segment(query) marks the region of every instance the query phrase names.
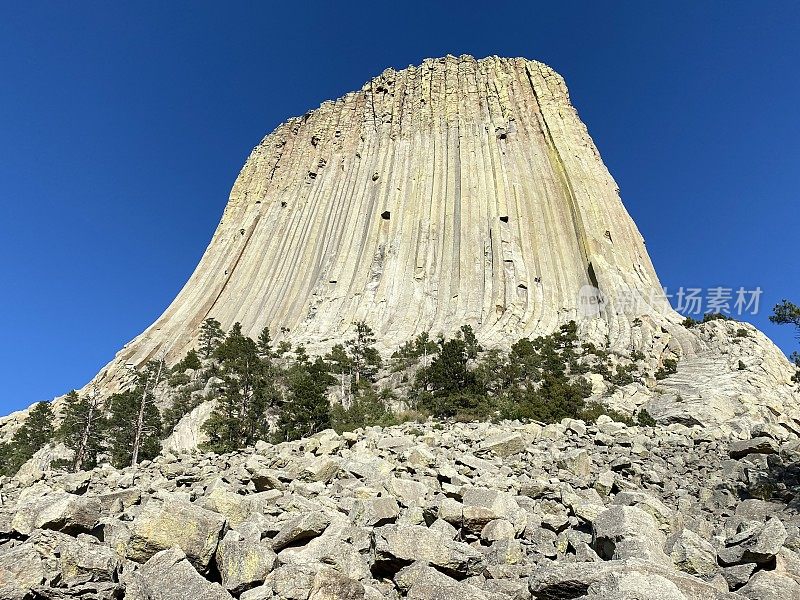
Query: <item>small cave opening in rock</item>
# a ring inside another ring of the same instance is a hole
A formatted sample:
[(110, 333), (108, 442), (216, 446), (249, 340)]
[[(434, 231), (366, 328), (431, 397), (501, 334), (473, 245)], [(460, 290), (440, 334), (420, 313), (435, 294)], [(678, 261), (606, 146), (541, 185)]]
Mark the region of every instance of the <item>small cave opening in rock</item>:
[(387, 221), (390, 220), (391, 216), (390, 210), (389, 212), (388, 210), (381, 213), (381, 217), (382, 219)]
[(285, 201), (281, 201), (280, 205), (283, 209), (284, 208), (287, 206), (287, 202)]
[(503, 215), (499, 217), (499, 220), (504, 223), (508, 223), (509, 222), (509, 218), (507, 215)]

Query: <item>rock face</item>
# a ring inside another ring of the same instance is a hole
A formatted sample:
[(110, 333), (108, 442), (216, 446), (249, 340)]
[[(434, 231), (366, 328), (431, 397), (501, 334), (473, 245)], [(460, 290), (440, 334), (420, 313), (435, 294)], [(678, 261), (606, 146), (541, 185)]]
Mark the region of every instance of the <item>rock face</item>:
[[(485, 345), (506, 345), (523, 336), (545, 334), (581, 313), (579, 292), (584, 285), (599, 285), (611, 301), (621, 288), (642, 299), (641, 313), (657, 301), (661, 288), (637, 228), (622, 205), (617, 187), (570, 101), (563, 79), (549, 67), (527, 59), (446, 57), (399, 70), (388, 69), (358, 90), (280, 125), (254, 149), (233, 186), (222, 220), (193, 275), (162, 317), (121, 351), (105, 371), (106, 382), (127, 362), (140, 363), (163, 351), (179, 358), (195, 343), (200, 323), (211, 315), (227, 329), (237, 320), (251, 338), (268, 325), (275, 337), (321, 349), (343, 339), (355, 321), (366, 320), (387, 351), (422, 331), (449, 334), (468, 322)], [(636, 315), (608, 311), (595, 326), (625, 348), (640, 342), (630, 323)], [(674, 327), (677, 317), (667, 308), (659, 319)]]
[[(387, 353), (420, 332), (449, 335), (469, 323), (485, 347), (508, 346), (522, 337), (549, 334), (565, 321), (577, 320), (579, 338), (620, 356), (639, 356), (654, 371), (668, 359), (678, 361), (677, 372), (647, 385), (633, 384), (614, 389), (597, 374), (589, 375), (603, 403), (631, 415), (645, 408), (658, 422), (722, 426), (749, 439), (753, 420), (800, 434), (800, 398), (791, 382), (794, 367), (771, 341), (749, 325), (716, 321), (688, 330), (663, 299), (661, 287), (638, 231), (621, 202), (618, 190), (572, 105), (562, 78), (546, 65), (520, 58), (450, 56), (398, 71), (389, 69), (357, 90), (279, 126), (254, 149), (233, 186), (222, 220), (192, 277), (161, 317), (122, 349), (93, 381), (104, 394), (117, 391), (129, 372), (127, 367), (164, 355), (170, 363), (196, 345), (199, 325), (214, 316), (226, 330), (239, 321), (245, 334), (254, 337), (267, 325), (276, 341), (301, 342), (312, 355), (348, 338), (354, 321), (365, 320), (376, 333), (378, 350)], [(191, 450), (204, 440), (201, 428), (214, 406), (206, 401), (184, 417), (164, 444), (172, 452)], [(0, 440), (9, 440), (26, 416), (24, 411), (0, 419)], [(501, 436), (486, 442), (486, 449), (515, 452), (518, 440)], [(604, 301), (599, 312), (584, 287), (602, 290)], [(28, 465), (29, 478), (41, 477), (44, 465)]]
[[(165, 454), (135, 470), (104, 466), (79, 474), (49, 473), (40, 481), (0, 479), (0, 598), (181, 600), (185, 599), (296, 600), (461, 599), (498, 600), (784, 600), (797, 597), (800, 589), (800, 483), (782, 469), (798, 464), (798, 441), (770, 438), (775, 453), (729, 457), (743, 445), (718, 429), (677, 424), (655, 427), (628, 426), (605, 418), (596, 425), (569, 419), (547, 426), (514, 422), (461, 424), (417, 423), (385, 428), (374, 427), (340, 435), (328, 430), (310, 438), (277, 445), (262, 444), (231, 454)], [(308, 476), (310, 465), (337, 465), (322, 478)], [(576, 449), (588, 456), (584, 469), (572, 469)], [(506, 443), (488, 450), (486, 440), (515, 439), (513, 452)], [(754, 497), (769, 489), (770, 501)]]

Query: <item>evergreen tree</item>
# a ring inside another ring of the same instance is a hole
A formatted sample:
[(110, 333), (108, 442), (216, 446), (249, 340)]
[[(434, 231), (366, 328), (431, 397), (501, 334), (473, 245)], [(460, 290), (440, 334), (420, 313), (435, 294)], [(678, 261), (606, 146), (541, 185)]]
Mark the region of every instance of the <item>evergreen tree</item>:
[(337, 344), (332, 347), (330, 352), (326, 355), (325, 359), (332, 373), (341, 374), (348, 373), (352, 366), (352, 362), (343, 345)]
[(200, 339), (201, 349), (205, 358), (209, 358), (213, 354), (220, 342), (225, 336), (220, 324), (218, 321), (212, 318), (206, 318), (201, 327)]
[(209, 438), (206, 446), (209, 450), (220, 453), (232, 451), (253, 444), (258, 440), (266, 438), (268, 434), (267, 409), (276, 403), (277, 395), (271, 366), (260, 358), (257, 344), (251, 339), (243, 335), (240, 324), (236, 323), (215, 353), (221, 364), (220, 376), (223, 381), (216, 408), (203, 428)]
[(349, 431), (368, 426), (379, 426), (386, 427), (397, 423), (397, 419), (389, 407), (389, 403), (394, 397), (390, 391), (385, 389), (379, 392), (370, 388), (363, 391), (361, 395), (355, 398), (347, 409), (337, 402), (330, 410), (332, 427), (338, 432)]
[(356, 329), (356, 336), (346, 343), (351, 361), (354, 376), (355, 389), (359, 388), (362, 378), (371, 379), (380, 367), (382, 363), (380, 355), (374, 346), (376, 340), (373, 330), (363, 321), (355, 323)]
[(304, 346), (301, 344), (295, 348), (295, 355), (297, 363), (305, 363), (309, 362), (310, 358)]
[(772, 323), (779, 324), (788, 324), (795, 327), (800, 336), (800, 307), (784, 299), (780, 304), (776, 305), (773, 309), (773, 314), (768, 318)]
[[(165, 358), (163, 357), (156, 361), (149, 361), (138, 375), (138, 390), (141, 397), (139, 402), (135, 425), (131, 461), (131, 466), (136, 466), (139, 461), (140, 453), (146, 442), (147, 438), (153, 434), (148, 418), (151, 414), (155, 398), (154, 393), (166, 370)], [(158, 428), (154, 435), (160, 434), (161, 424), (159, 413)], [(158, 408), (154, 411), (158, 414)]]
[[(788, 324), (795, 327), (798, 337), (800, 337), (800, 307), (784, 299), (780, 304), (776, 305), (773, 309), (773, 314), (768, 318), (772, 323), (779, 324)], [(792, 380), (800, 384), (800, 355), (796, 351), (791, 354), (790, 360), (794, 363), (797, 370)]]
[(287, 377), (289, 392), (289, 397), (282, 407), (277, 427), (276, 437), (281, 441), (289, 441), (312, 435), (331, 426), (330, 406), (326, 396), (327, 387), (333, 382), (324, 362), (319, 359), (310, 365), (298, 363), (290, 367)]
[(270, 332), (268, 327), (264, 327), (257, 339), (257, 344), (259, 355), (263, 358), (268, 359), (272, 357), (272, 348), (271, 341), (272, 343)]
[[(141, 384), (132, 389), (113, 395), (109, 400), (109, 414), (106, 430), (106, 442), (112, 463), (119, 469), (133, 464), (135, 442), (139, 433), (139, 444), (137, 461), (154, 458), (160, 452), (160, 441), (161, 419), (152, 391), (143, 389)], [(138, 425), (141, 414), (141, 427)]]
[(184, 373), (187, 369), (198, 370), (203, 367), (196, 350), (191, 348), (187, 353), (185, 357), (172, 368), (172, 372), (177, 373)]
[(468, 362), (476, 348), (467, 342), (461, 334), (450, 340), (439, 338), (439, 351), (428, 367), (424, 367), (418, 371), (415, 385), (420, 407), (439, 417), (453, 417), (459, 414), (473, 416), (486, 401), (475, 373), (468, 368)]
[(63, 418), (58, 432), (58, 436), (66, 446), (74, 452), (74, 457), (70, 466), (73, 471), (90, 469), (97, 465), (97, 457), (102, 448), (103, 432), (104, 425), (103, 408), (99, 393), (94, 389), (88, 396), (80, 397), (74, 389), (66, 396), (63, 413)]
[(54, 428), (53, 423), (54, 417), (51, 404), (47, 402), (39, 402), (32, 407), (26, 420), (14, 434), (10, 442), (6, 444), (0, 453), (5, 455), (1, 468), (4, 475), (12, 475), (39, 450), (54, 439)]

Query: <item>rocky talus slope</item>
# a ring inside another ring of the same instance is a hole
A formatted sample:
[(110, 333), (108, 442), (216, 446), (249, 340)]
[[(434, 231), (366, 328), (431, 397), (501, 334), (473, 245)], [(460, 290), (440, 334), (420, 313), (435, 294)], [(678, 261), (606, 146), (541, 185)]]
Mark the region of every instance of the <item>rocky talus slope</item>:
[(136, 470), (102, 467), (72, 475), (27, 467), (0, 487), (0, 595), (2, 599), (251, 600), (469, 599), (608, 600), (786, 600), (800, 597), (800, 523), (793, 466), (800, 456), (797, 438), (776, 428), (752, 426), (753, 438), (737, 439), (707, 426), (630, 427), (602, 416), (594, 426), (572, 419), (556, 424), (410, 424), (338, 435), (330, 429), (305, 440), (277, 445), (261, 444), (236, 454), (165, 454)]

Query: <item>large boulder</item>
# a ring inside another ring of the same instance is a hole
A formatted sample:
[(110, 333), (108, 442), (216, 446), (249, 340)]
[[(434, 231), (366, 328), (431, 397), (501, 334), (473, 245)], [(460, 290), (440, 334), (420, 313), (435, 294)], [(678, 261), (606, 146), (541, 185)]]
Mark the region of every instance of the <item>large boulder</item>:
[(44, 495), (35, 495), (27, 498), (19, 504), (11, 524), (14, 530), (23, 535), (28, 535), (36, 529), (49, 529), (66, 532), (74, 535), (83, 532), (90, 532), (97, 526), (101, 511), (100, 501), (96, 499), (62, 492), (54, 492)]
[(350, 578), (335, 570), (330, 568), (322, 568), (316, 573), (308, 600), (364, 600), (365, 596), (365, 590), (364, 585), (357, 580)]
[(800, 598), (800, 583), (797, 579), (772, 571), (757, 571), (750, 579), (747, 584), (738, 590), (738, 593), (750, 600), (784, 600)]
[(776, 454), (778, 451), (778, 447), (775, 441), (767, 437), (758, 437), (747, 440), (737, 441), (730, 444), (729, 451), (731, 458), (735, 459), (739, 459), (743, 458), (749, 454)]
[(719, 570), (715, 548), (711, 544), (692, 531), (684, 528), (679, 534), (671, 537), (668, 541), (670, 548), (669, 556), (678, 569), (689, 574), (706, 578), (714, 576)]
[(305, 542), (321, 535), (330, 524), (330, 520), (327, 516), (319, 512), (313, 511), (307, 513), (301, 514), (291, 518), (285, 523), (272, 540), (272, 548), (276, 553), (288, 546)]
[(150, 500), (133, 522), (126, 550), (126, 558), (136, 562), (145, 562), (160, 551), (175, 547), (180, 548), (192, 565), (202, 573), (207, 572), (225, 526), (225, 519), (220, 515), (189, 503), (175, 500), (164, 502)]
[(373, 530), (373, 548), (374, 568), (378, 570), (387, 570), (394, 572), (418, 560), (428, 562), (443, 572), (458, 579), (479, 574), (483, 571), (485, 564), (482, 553), (465, 543), (457, 542), (425, 527), (416, 525), (408, 526), (387, 525)]
[(553, 563), (535, 570), (529, 579), (529, 590), (534, 600), (564, 600), (568, 599), (597, 600), (743, 600), (742, 596), (722, 591), (710, 584), (667, 567), (635, 559), (581, 563)]
[(26, 544), (0, 554), (0, 597), (4, 600), (25, 600), (31, 597), (31, 590), (43, 582), (46, 574), (44, 564), (39, 554), (33, 545)]
[(726, 540), (726, 547), (720, 550), (719, 557), (722, 563), (728, 565), (744, 563), (755, 563), (762, 564), (771, 561), (779, 551), (787, 538), (786, 528), (778, 518), (771, 518), (764, 524), (749, 522), (744, 523), (738, 533)]
[(232, 593), (238, 595), (247, 590), (262, 584), (268, 575), (275, 567), (277, 557), (268, 544), (264, 542), (243, 539), (238, 532), (231, 530), (225, 536), (218, 546), (216, 552), (216, 565), (224, 587)]
[(648, 513), (638, 508), (629, 506), (613, 506), (600, 513), (593, 523), (593, 536), (592, 547), (601, 558), (608, 560), (615, 559), (638, 558), (661, 564), (672, 564), (663, 550), (665, 539), (653, 517)]
[(233, 600), (232, 596), (217, 583), (209, 582), (198, 573), (181, 550), (174, 548), (156, 553), (140, 568), (128, 576), (126, 580), (125, 600)]

